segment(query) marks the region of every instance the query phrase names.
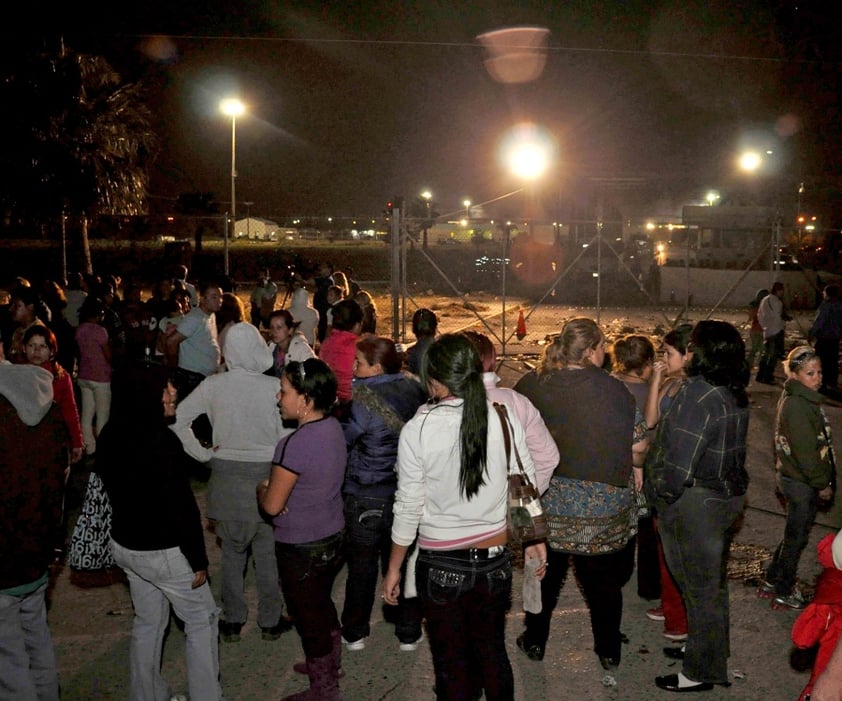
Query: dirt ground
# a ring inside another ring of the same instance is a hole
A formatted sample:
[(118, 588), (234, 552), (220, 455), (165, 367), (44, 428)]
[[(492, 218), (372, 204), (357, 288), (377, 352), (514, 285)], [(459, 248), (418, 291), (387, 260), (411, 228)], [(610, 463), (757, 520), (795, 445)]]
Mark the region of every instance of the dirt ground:
[[(709, 699), (785, 701), (795, 699), (810, 675), (793, 662), (789, 632), (797, 614), (773, 611), (755, 596), (756, 581), (783, 531), (783, 510), (775, 494), (770, 438), (780, 387), (752, 384), (748, 458), (751, 480), (744, 517), (736, 532), (729, 565), (731, 604), (731, 687), (704, 694)], [(586, 606), (576, 586), (568, 580), (555, 612), (546, 657), (540, 664), (527, 659), (514, 645), (522, 628), (521, 575), (516, 571), (513, 603), (506, 630), (518, 700), (592, 698), (619, 701), (638, 701), (671, 696), (654, 688), (653, 677), (681, 669), (660, 652), (669, 643), (661, 637), (661, 625), (648, 620), (644, 614), (653, 604), (637, 596), (634, 577), (626, 587), (623, 629), (630, 641), (623, 651), (623, 661), (615, 676), (606, 676), (593, 653)], [(123, 584), (83, 590), (70, 583), (68, 571), (58, 572), (49, 616), (56, 643), (64, 701), (127, 699), (128, 668), (127, 660), (131, 621), (131, 601)], [(344, 652), (345, 677), (340, 686), (349, 701), (433, 699), (433, 675), (429, 649), (423, 644), (413, 653), (400, 652), (391, 627), (375, 608), (371, 637), (364, 652)], [(220, 645), (222, 683), (228, 700), (274, 699), (306, 687), (305, 679), (290, 670), (292, 662), (302, 658), (300, 642), (293, 632), (274, 642), (262, 641), (253, 620), (248, 621), (240, 643)], [(660, 336), (680, 310), (557, 308), (537, 312), (524, 341), (514, 343), (498, 369), (504, 385), (511, 386), (534, 362), (552, 328), (556, 332), (564, 318), (581, 315), (598, 317), (609, 338), (634, 331)], [(476, 326), (500, 331), (500, 299), (471, 300), (488, 318), (484, 322), (450, 298), (421, 298), (414, 301), (437, 310), (443, 332)], [(819, 571), (814, 546), (826, 534), (842, 527), (842, 505), (838, 502), (818, 516), (798, 573), (801, 586), (809, 592)], [(174, 624), (165, 648), (164, 670), (176, 693), (186, 693), (183, 654), (184, 635)], [(212, 588), (219, 599), (219, 547), (208, 529), (206, 541), (211, 563)], [(828, 413), (834, 434), (842, 436), (842, 402), (829, 402)], [(390, 298), (378, 297), (382, 333), (389, 335)], [(789, 323), (788, 344), (799, 342), (807, 317)], [(741, 326), (745, 318), (744, 310), (726, 310), (713, 315)], [(335, 599), (341, 607), (344, 589), (344, 572), (337, 581)], [(197, 481), (194, 488), (200, 505), (204, 509), (205, 485)], [(707, 311), (694, 309), (684, 318), (694, 322), (707, 316)], [(250, 606), (255, 610), (253, 574), (248, 572)]]

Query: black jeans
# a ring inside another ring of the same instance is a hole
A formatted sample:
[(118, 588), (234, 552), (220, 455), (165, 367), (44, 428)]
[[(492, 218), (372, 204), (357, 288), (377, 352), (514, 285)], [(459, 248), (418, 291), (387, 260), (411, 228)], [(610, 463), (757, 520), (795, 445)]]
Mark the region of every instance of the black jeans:
[(760, 382), (771, 383), (774, 379), (774, 371), (784, 351), (784, 330), (775, 335), (764, 339), (764, 347), (759, 362), (756, 380)]
[(436, 698), (440, 701), (469, 701), (483, 688), (486, 701), (512, 701), (514, 697), (513, 673), (505, 648), (505, 620), (511, 601), (512, 575), (510, 553), (505, 547), (502, 554), (488, 559), (471, 559), (466, 551), (455, 553), (421, 550), (418, 559), (416, 573), (417, 588), (426, 620), (436, 679)]
[(275, 547), (282, 590), (290, 613), (293, 617), (307, 658), (319, 658), (330, 654), (332, 649), (331, 632), (339, 628), (338, 617), (331, 593), (334, 581), (343, 564), (341, 551), (345, 532), (341, 531), (333, 535), (320, 540), (302, 544), (275, 543)]
[(623, 606), (622, 589), (631, 577), (634, 565), (635, 539), (633, 538), (619, 551), (601, 555), (571, 555), (548, 548), (548, 564), (547, 573), (541, 583), (542, 612), (536, 614), (526, 612), (525, 617), (526, 628), (524, 641), (527, 647), (534, 645), (546, 646), (553, 611), (557, 604), (560, 591), (566, 579), (571, 556), (577, 580), (580, 584), (589, 609), (595, 651), (598, 656), (619, 660), (621, 656), (621, 636), (620, 627)]
[[(347, 494), (344, 499), (345, 509), (346, 535), (345, 555), (348, 568), (344, 607), (341, 615), (343, 637), (350, 642), (366, 637), (370, 634), (370, 618), (374, 602), (379, 570), (385, 572), (391, 550), (391, 538), (393, 498), (364, 497)], [(421, 635), (421, 612), (418, 598), (407, 599), (401, 595), (395, 610), (387, 612), (395, 620), (395, 633), (401, 643), (417, 642)]]

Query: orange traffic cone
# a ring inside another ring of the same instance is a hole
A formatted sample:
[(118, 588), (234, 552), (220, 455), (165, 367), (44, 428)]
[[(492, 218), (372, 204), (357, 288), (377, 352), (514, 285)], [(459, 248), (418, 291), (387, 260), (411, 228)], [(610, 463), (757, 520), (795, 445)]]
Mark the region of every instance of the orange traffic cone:
[(516, 328), (516, 335), (518, 340), (522, 340), (527, 334), (527, 330), (523, 310), (520, 310)]

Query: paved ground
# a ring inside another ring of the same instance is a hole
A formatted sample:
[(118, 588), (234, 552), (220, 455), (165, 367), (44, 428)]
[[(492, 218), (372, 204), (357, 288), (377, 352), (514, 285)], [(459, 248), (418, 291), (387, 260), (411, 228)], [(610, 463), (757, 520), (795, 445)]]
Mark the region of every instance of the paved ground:
[[(702, 696), (711, 699), (787, 701), (796, 697), (809, 675), (791, 667), (789, 632), (796, 613), (771, 611), (766, 603), (756, 598), (752, 583), (763, 561), (779, 539), (783, 528), (782, 511), (774, 495), (770, 435), (779, 388), (752, 384), (749, 467), (752, 478), (745, 518), (737, 534), (731, 560), (731, 689), (719, 689)], [(508, 622), (508, 647), (515, 674), (517, 699), (566, 699), (595, 698), (616, 701), (640, 701), (671, 696), (654, 688), (653, 677), (681, 669), (662, 655), (661, 625), (648, 620), (643, 613), (653, 604), (637, 597), (634, 578), (626, 588), (623, 630), (631, 641), (624, 649), (622, 665), (613, 678), (607, 678), (591, 649), (592, 642), (584, 600), (572, 579), (567, 582), (556, 610), (545, 660), (540, 663), (529, 660), (516, 649), (514, 640), (522, 629), (521, 576), (516, 572), (514, 600)], [(127, 588), (121, 584), (86, 591), (71, 584), (66, 570), (59, 574), (53, 591), (50, 618), (59, 660), (63, 701), (127, 699), (127, 657), (132, 614)], [(341, 684), (345, 698), (352, 701), (433, 699), (432, 661), (426, 643), (414, 652), (400, 652), (391, 627), (376, 609), (373, 619), (373, 632), (365, 651), (344, 654), (346, 675)], [(292, 662), (303, 658), (299, 641), (293, 632), (274, 642), (262, 641), (256, 625), (250, 620), (239, 643), (221, 645), (222, 682), (228, 701), (275, 699), (306, 687), (306, 679), (291, 671)], [(800, 578), (809, 585), (818, 571), (815, 562), (815, 544), (825, 534), (842, 525), (842, 504), (837, 503), (832, 510), (819, 516), (801, 566)], [(165, 648), (164, 671), (176, 692), (186, 694), (182, 634), (174, 624)], [(521, 362), (512, 358), (500, 370), (508, 385), (525, 369)], [(219, 550), (210, 531), (206, 534), (212, 574), (219, 571)], [(835, 435), (842, 436), (842, 404), (834, 404), (828, 409)], [(335, 600), (341, 604), (344, 588), (344, 573), (337, 582)], [(204, 484), (196, 483), (197, 498), (204, 505)], [(218, 597), (218, 577), (212, 583)], [(150, 518), (154, 518), (154, 505), (150, 505)]]

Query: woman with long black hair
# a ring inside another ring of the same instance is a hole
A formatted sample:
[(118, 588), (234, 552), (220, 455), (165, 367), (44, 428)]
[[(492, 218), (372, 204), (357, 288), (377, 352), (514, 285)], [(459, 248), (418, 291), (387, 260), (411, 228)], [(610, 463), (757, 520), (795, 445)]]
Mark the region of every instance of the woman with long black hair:
[[(469, 699), (483, 691), (489, 701), (514, 699), (513, 673), (505, 648), (505, 615), (510, 603), (511, 563), (507, 540), (507, 465), (502, 426), (485, 394), (480, 357), (472, 343), (465, 336), (448, 334), (433, 342), (424, 355), (421, 376), (432, 398), (404, 427), (400, 436), (397, 465), (398, 489), (395, 500), (390, 562), (383, 584), (384, 601), (395, 606), (400, 592), (401, 567), (416, 536), (419, 554), (414, 579), (408, 571), (406, 586), (410, 594), (415, 584), (425, 618), (434, 665), (437, 699)], [(536, 474), (521, 425), (515, 418), (511, 423), (513, 441), (533, 482)], [(539, 559), (540, 565), (536, 572), (539, 578), (545, 574), (546, 546), (541, 542), (525, 548), (525, 559)]]

